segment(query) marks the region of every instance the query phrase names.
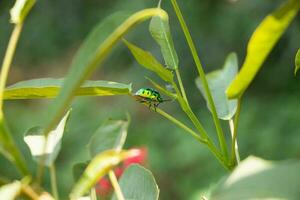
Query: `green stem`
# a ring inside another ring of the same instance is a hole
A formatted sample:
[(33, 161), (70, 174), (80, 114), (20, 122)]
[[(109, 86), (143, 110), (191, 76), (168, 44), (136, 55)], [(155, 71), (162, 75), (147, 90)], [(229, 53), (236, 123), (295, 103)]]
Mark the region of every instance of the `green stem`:
[(172, 122), (184, 130), (188, 133), (198, 141), (202, 143), (207, 143), (207, 141), (203, 139), (194, 131), (178, 120), (172, 116), (162, 110), (158, 108), (156, 108), (157, 113), (158, 113), (166, 118), (170, 121)]
[(118, 200), (125, 200), (124, 196), (122, 192), (116, 177), (113, 171), (111, 169), (108, 174), (113, 187)]
[(163, 116), (181, 128), (189, 133), (190, 133), (190, 135), (194, 137), (198, 142), (206, 144), (208, 147), (218, 160), (223, 166), (224, 168), (229, 169), (229, 167), (225, 164), (227, 163), (223, 160), (222, 156), (218, 150), (213, 144), (209, 138), (203, 139), (194, 131), (178, 120), (172, 116), (162, 110), (158, 108), (157, 107), (156, 111)]
[(22, 184), (22, 185), (21, 189), (24, 194), (28, 197), (33, 200), (39, 200), (41, 199), (37, 193), (28, 185)]
[(53, 197), (54, 195), (55, 200), (59, 200), (59, 198), (57, 186), (56, 173), (56, 169), (54, 164), (51, 164), (49, 168), (50, 170), (50, 172), (51, 186)]
[(216, 128), (220, 145), (223, 153), (227, 161), (228, 156), (227, 147), (227, 146), (224, 134), (219, 120), (217, 114), (215, 106), (206, 78), (202, 65), (199, 58), (194, 44), (188, 29), (181, 12), (176, 1), (177, 0), (171, 0), (174, 9), (179, 21), (185, 36), (190, 49), (194, 60), (204, 88), (208, 101), (209, 106), (212, 112), (213, 118)]
[(23, 25), (22, 23), (20, 24), (16, 24), (11, 35), (6, 52), (4, 58), (1, 70), (0, 79), (0, 110), (3, 110), (3, 101), (4, 91), (8, 75), (9, 71), (14, 55), (19, 38), (22, 30)]
[(241, 107), (241, 101), (242, 100), (238, 99), (237, 110), (235, 114), (233, 125), (233, 131), (232, 138), (231, 158), (232, 163), (234, 163), (239, 164), (240, 160), (238, 149), (237, 142), (237, 131), (239, 120), (240, 113)]
[(97, 197), (95, 187), (92, 187), (90, 191), (90, 194), (91, 200), (97, 200)]
[(180, 73), (177, 67), (175, 70), (175, 71), (179, 85), (181, 93), (183, 98), (186, 102), (188, 104), (189, 104), (187, 98), (186, 94), (182, 81)]

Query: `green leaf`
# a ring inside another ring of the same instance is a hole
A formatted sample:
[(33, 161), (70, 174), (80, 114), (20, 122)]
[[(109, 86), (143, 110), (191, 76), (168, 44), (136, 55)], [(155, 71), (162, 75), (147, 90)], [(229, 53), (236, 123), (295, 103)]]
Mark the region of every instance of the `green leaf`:
[[(4, 94), (4, 99), (27, 99), (48, 98), (52, 98), (57, 96), (63, 84), (64, 79), (43, 78), (41, 79), (35, 79), (24, 81), (19, 82), (10, 86), (5, 89)], [(125, 84), (109, 81), (105, 81), (99, 80), (101, 81), (85, 81), (76, 91), (74, 95), (79, 96), (99, 96), (120, 95), (126, 95), (131, 94), (131, 84)]]
[(127, 46), (139, 64), (146, 68), (146, 69), (150, 70), (154, 72), (164, 80), (167, 82), (172, 82), (173, 80), (173, 73), (169, 70), (162, 66), (150, 52), (145, 51), (142, 49), (125, 40), (124, 41), (124, 42)]
[(295, 59), (295, 69), (294, 73), (296, 76), (296, 74), (300, 67), (300, 49), (298, 49)]
[(36, 161), (39, 162), (41, 157), (44, 156), (45, 158), (44, 164), (47, 166), (51, 166), (54, 162), (60, 150), (61, 146), (61, 142), (65, 128), (66, 123), (69, 116), (70, 111), (68, 111), (57, 126), (56, 129), (50, 132), (47, 139), (45, 135), (44, 134), (43, 135), (44, 131), (41, 127), (34, 127), (28, 130), (25, 135), (24, 138), (25, 143), (27, 144), (30, 150), (31, 154)]
[[(150, 171), (139, 165), (134, 164), (129, 167), (128, 167), (123, 174), (120, 179), (119, 183), (123, 194), (125, 199), (128, 200), (158, 200), (159, 194), (159, 189), (156, 183), (155, 179)], [(117, 200), (115, 194), (112, 198), (112, 200)]]
[(250, 156), (238, 165), (237, 167), (225, 180), (221, 181), (212, 193), (211, 200), (239, 200), (241, 199), (246, 200), (255, 199), (264, 200), (275, 199), (286, 200), (299, 199), (300, 195), (299, 191), (300, 185), (300, 176), (299, 172), (300, 166), (300, 162), (298, 161), (273, 162)]
[(176, 51), (174, 47), (173, 41), (170, 30), (169, 24), (169, 20), (163, 20), (159, 17), (155, 16), (151, 19), (149, 30), (152, 36), (159, 45), (161, 47), (161, 51), (166, 65), (171, 69), (176, 69), (178, 66), (178, 57)]
[(15, 182), (5, 185), (4, 184), (1, 188), (0, 186), (0, 199), (11, 200), (17, 199), (16, 198), (21, 192), (21, 187), (22, 185), (20, 181), (13, 181)]
[(77, 199), (77, 198), (82, 196), (87, 192), (88, 192), (91, 187), (102, 177), (106, 174), (107, 174), (109, 170), (116, 166), (123, 160), (129, 157), (134, 156), (137, 154), (136, 150), (132, 150), (124, 151), (126, 150), (119, 151), (113, 150), (109, 150), (99, 154), (95, 157), (92, 160), (88, 165), (84, 172), (77, 183), (75, 185), (72, 190), (70, 194), (70, 198), (73, 199)]
[(73, 170), (73, 177), (75, 181), (79, 180), (79, 179), (83, 173), (86, 168), (88, 164), (89, 163), (75, 163), (77, 164), (73, 165), (72, 172)]
[(12, 9), (10, 10), (11, 20), (12, 23), (17, 24), (23, 23), (23, 22), (31, 9), (34, 5), (36, 2), (36, 0), (16, 0), (16, 1)]
[(72, 63), (71, 68), (63, 84), (63, 87), (58, 96), (53, 102), (49, 109), (49, 115), (45, 132), (47, 134), (58, 122), (70, 104), (77, 90), (84, 81), (89, 78), (96, 68), (101, 66), (101, 64), (117, 43), (126, 33), (136, 25), (154, 16), (159, 16), (166, 20), (167, 16), (166, 12), (160, 9), (150, 8), (152, 9), (147, 9), (137, 12), (130, 16), (127, 14), (118, 13), (111, 16), (106, 19), (94, 28), (78, 51)]
[(0, 153), (3, 155), (17, 167), (20, 172), (24, 175), (29, 175), (30, 173), (27, 167), (23, 157), (13, 139), (9, 130), (7, 126), (7, 124), (1, 113), (0, 114)]
[(92, 136), (88, 145), (88, 148), (92, 157), (102, 152), (110, 149), (121, 150), (125, 142), (127, 135), (127, 131), (129, 123), (129, 121), (127, 120), (108, 120), (100, 126), (96, 131), (94, 135)]
[[(237, 57), (235, 53), (231, 53), (227, 57), (222, 70), (218, 70), (208, 73), (206, 76), (209, 87), (211, 91), (212, 97), (216, 107), (217, 114), (219, 119), (227, 120), (231, 119), (234, 115), (236, 111), (237, 107), (237, 99), (231, 100), (228, 99), (225, 92), (227, 88), (235, 77), (237, 73), (238, 69), (238, 62)], [(200, 78), (199, 76), (196, 80), (196, 84), (199, 89), (206, 100), (208, 109), (210, 109), (210, 107)]]
[(257, 28), (253, 34), (248, 44), (246, 58), (242, 67), (238, 75), (235, 79), (230, 85), (226, 92), (228, 97), (231, 99), (234, 98), (240, 98), (248, 87), (261, 67), (263, 63), (279, 39), (285, 31), (298, 12), (300, 7), (300, 0), (287, 0), (280, 8), (266, 17)]

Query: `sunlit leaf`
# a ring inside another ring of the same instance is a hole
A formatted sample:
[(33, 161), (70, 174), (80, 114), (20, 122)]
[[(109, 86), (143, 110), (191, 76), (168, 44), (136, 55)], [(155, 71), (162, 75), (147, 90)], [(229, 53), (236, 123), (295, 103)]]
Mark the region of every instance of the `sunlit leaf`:
[(300, 0), (287, 0), (280, 8), (266, 17), (257, 28), (253, 34), (248, 44), (247, 50), (247, 54), (243, 65), (238, 75), (230, 85), (226, 91), (228, 98), (240, 98), (244, 92), (248, 87), (254, 78), (261, 67), (263, 63), (279, 39), (285, 31), (298, 12), (300, 7)]
[(48, 136), (47, 140), (46, 141), (46, 137), (43, 133), (45, 132), (44, 131), (41, 127), (34, 127), (28, 130), (25, 135), (24, 138), (25, 143), (27, 144), (30, 150), (31, 154), (36, 161), (39, 161), (41, 156), (44, 156), (44, 164), (48, 166), (50, 166), (55, 160), (60, 150), (61, 146), (61, 142), (65, 128), (66, 123), (69, 116), (70, 111), (68, 111), (57, 126), (55, 130), (51, 131)]
[[(134, 164), (127, 168), (121, 177), (119, 183), (123, 194), (125, 199), (132, 200), (158, 200), (159, 194), (159, 189), (154, 177), (150, 171), (139, 165)], [(112, 199), (113, 200), (117, 200), (116, 196), (114, 195)]]
[(14, 200), (21, 192), (21, 186), (22, 186), (21, 182), (17, 181), (13, 181), (15, 182), (5, 185), (4, 184), (1, 188), (0, 186), (0, 199), (3, 200), (1, 199), (10, 200)]
[(300, 195), (299, 191), (300, 185), (300, 176), (299, 172), (300, 166), (300, 161), (273, 162), (250, 156), (239, 164), (235, 170), (225, 179), (221, 181), (212, 193), (211, 200), (241, 200), (239, 199), (248, 200), (256, 199), (263, 200), (268, 200), (272, 199), (277, 200), (285, 200), (300, 199)]
[(139, 64), (146, 68), (146, 69), (150, 70), (154, 72), (164, 80), (168, 82), (172, 82), (173, 78), (173, 75), (171, 71), (162, 66), (150, 52), (145, 51), (142, 49), (125, 40), (124, 41), (124, 42), (127, 46)]
[(127, 151), (123, 150), (121, 151), (113, 150), (109, 150), (99, 154), (95, 157), (92, 160), (88, 165), (84, 172), (78, 181), (73, 188), (71, 192), (70, 197), (72, 199), (77, 199), (77, 198), (82, 196), (88, 192), (90, 188), (94, 186), (97, 181), (106, 174), (107, 174), (109, 170), (116, 166), (123, 160), (129, 157), (134, 156), (137, 154), (136, 150), (131, 150)]
[(22, 23), (35, 3), (36, 3), (36, 0), (16, 0), (16, 1), (13, 7), (10, 11), (11, 18), (11, 22), (17, 24)]
[[(63, 84), (63, 79), (41, 78), (43, 79), (35, 79), (24, 81), (19, 82), (10, 86), (5, 89), (4, 94), (4, 99), (27, 99), (48, 98), (52, 98), (57, 96)], [(101, 81), (85, 81), (75, 93), (76, 96), (99, 96), (120, 95), (124, 95), (131, 94), (131, 84), (125, 84), (109, 81), (105, 81), (99, 80)]]
[(178, 57), (176, 51), (174, 47), (173, 41), (170, 30), (169, 24), (169, 20), (163, 20), (159, 17), (155, 16), (151, 19), (149, 30), (152, 36), (159, 45), (161, 48), (161, 50), (166, 66), (172, 69), (176, 69), (178, 66)]
[(300, 49), (298, 49), (295, 59), (295, 71), (294, 74), (295, 72), (295, 76), (300, 67)]
[(127, 120), (108, 120), (100, 126), (96, 131), (94, 135), (92, 136), (88, 145), (88, 148), (92, 157), (104, 151), (111, 149), (121, 150), (125, 142), (127, 134), (127, 131), (129, 123)]
[[(228, 99), (225, 93), (226, 89), (235, 77), (237, 73), (238, 69), (238, 64), (237, 57), (235, 53), (231, 53), (227, 57), (222, 70), (218, 70), (211, 72), (206, 75), (207, 80), (216, 108), (217, 113), (219, 118), (224, 120), (228, 120), (232, 118), (236, 111), (237, 105), (237, 99), (231, 100)], [(207, 106), (209, 110), (211, 108), (210, 107), (207, 100), (206, 94), (203, 87), (201, 79), (198, 77), (196, 80), (196, 84), (199, 89), (207, 102)]]
[(160, 9), (152, 8), (151, 9), (147, 9), (137, 12), (130, 16), (128, 14), (120, 13), (115, 14), (109, 17), (95, 27), (84, 42), (77, 53), (72, 63), (71, 68), (63, 84), (63, 86), (58, 96), (53, 102), (49, 109), (49, 115), (45, 132), (48, 133), (56, 125), (63, 114), (69, 106), (77, 90), (84, 81), (90, 77), (97, 67), (99, 67), (115, 45), (127, 32), (137, 24), (146, 20), (154, 16), (159, 16), (166, 20), (167, 16), (167, 13)]

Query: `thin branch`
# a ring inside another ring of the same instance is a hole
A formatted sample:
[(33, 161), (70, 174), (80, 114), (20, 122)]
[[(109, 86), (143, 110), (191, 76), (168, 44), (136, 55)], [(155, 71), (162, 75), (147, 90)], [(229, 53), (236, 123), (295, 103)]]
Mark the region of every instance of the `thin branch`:
[(237, 131), (239, 120), (240, 113), (241, 109), (241, 101), (242, 100), (238, 99), (237, 110), (235, 114), (233, 125), (232, 137), (232, 141), (231, 156), (232, 156), (231, 159), (232, 163), (236, 163), (239, 164), (240, 160), (238, 149), (237, 140)]
[(59, 196), (57, 186), (56, 173), (56, 169), (54, 164), (51, 164), (49, 168), (50, 169), (50, 173), (51, 185), (52, 193), (55, 199), (58, 200), (59, 200)]
[(176, 1), (177, 0), (171, 0), (174, 9), (185, 36), (188, 44), (189, 46), (194, 60), (204, 88), (207, 98), (208, 96), (208, 100), (209, 108), (210, 106), (212, 112), (213, 118), (216, 128), (219, 141), (222, 151), (227, 161), (228, 153), (227, 146), (224, 134), (219, 120), (217, 114), (214, 102), (210, 91), (202, 65), (199, 58), (194, 44), (188, 29), (183, 17)]
[(115, 191), (116, 195), (118, 200), (125, 200), (124, 196), (121, 190), (120, 186), (116, 177), (113, 171), (111, 169), (108, 174), (109, 176), (109, 178)]

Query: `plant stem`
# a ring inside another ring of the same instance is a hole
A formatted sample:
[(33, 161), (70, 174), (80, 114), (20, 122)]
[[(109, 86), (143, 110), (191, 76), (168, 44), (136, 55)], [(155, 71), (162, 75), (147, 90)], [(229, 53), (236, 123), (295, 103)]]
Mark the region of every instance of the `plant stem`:
[(50, 175), (51, 183), (52, 193), (55, 199), (55, 200), (59, 200), (59, 198), (57, 186), (56, 173), (56, 169), (54, 164), (51, 164), (49, 168), (50, 170)]
[(97, 197), (95, 187), (92, 187), (90, 191), (90, 194), (91, 200), (97, 200)]
[(169, 120), (174, 123), (178, 126), (192, 135), (197, 141), (201, 143), (206, 144), (211, 151), (216, 157), (221, 164), (222, 164), (224, 168), (229, 169), (229, 168), (224, 161), (221, 154), (220, 153), (213, 144), (209, 138), (203, 139), (194, 131), (178, 120), (172, 116), (162, 110), (158, 108), (156, 108), (157, 113), (161, 114), (163, 116)]
[(207, 143), (207, 141), (203, 139), (194, 131), (178, 120), (172, 116), (162, 110), (158, 108), (156, 108), (157, 113), (158, 113), (166, 118), (181, 128), (186, 131), (193, 137), (198, 141), (202, 143)]
[(118, 200), (125, 200), (124, 196), (122, 192), (116, 177), (113, 171), (111, 169), (108, 174), (109, 176), (109, 178), (115, 191), (116, 195)]
[(9, 151), (10, 155), (14, 158), (9, 159), (13, 161), (15, 165), (23, 175), (27, 175), (31, 173), (29, 171), (27, 168), (24, 160), (22, 156), (15, 143), (14, 142), (9, 129), (4, 118), (3, 109), (3, 102), (4, 92), (8, 75), (9, 71), (13, 58), (23, 25), (22, 23), (20, 24), (16, 24), (11, 35), (4, 58), (2, 65), (0, 77), (0, 138), (2, 143), (4, 143), (5, 149)]
[(190, 49), (194, 60), (204, 88), (208, 101), (209, 106), (212, 112), (213, 118), (216, 128), (220, 145), (223, 153), (227, 161), (228, 156), (227, 147), (227, 146), (224, 134), (219, 120), (217, 114), (215, 106), (206, 78), (202, 65), (199, 58), (194, 44), (188, 29), (181, 12), (176, 1), (177, 0), (171, 0), (174, 9), (180, 23), (180, 24), (185, 36)]
[(22, 187), (21, 188), (23, 193), (27, 196), (33, 200), (38, 200), (40, 199), (38, 194), (28, 185), (22, 184)]
[(180, 73), (177, 67), (175, 70), (175, 71), (179, 85), (181, 93), (183, 98), (186, 102), (188, 104), (189, 104), (186, 96), (185, 89), (184, 89)]
[(9, 71), (13, 58), (16, 48), (19, 38), (20, 34), (22, 30), (23, 25), (22, 23), (20, 24), (16, 24), (11, 35), (6, 52), (4, 58), (1, 70), (0, 81), (0, 110), (2, 110), (3, 106), (3, 101), (4, 91)]
[(232, 135), (232, 139), (231, 158), (232, 163), (234, 163), (239, 164), (240, 160), (238, 149), (237, 138), (237, 131), (239, 119), (241, 107), (241, 101), (242, 100), (238, 99), (237, 110), (235, 114), (234, 121), (235, 122), (230, 122), (234, 124), (230, 126), (234, 127), (233, 128)]

